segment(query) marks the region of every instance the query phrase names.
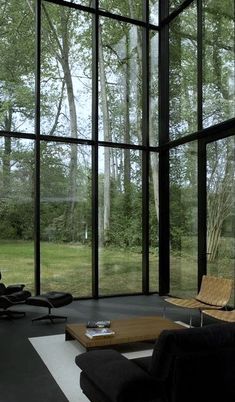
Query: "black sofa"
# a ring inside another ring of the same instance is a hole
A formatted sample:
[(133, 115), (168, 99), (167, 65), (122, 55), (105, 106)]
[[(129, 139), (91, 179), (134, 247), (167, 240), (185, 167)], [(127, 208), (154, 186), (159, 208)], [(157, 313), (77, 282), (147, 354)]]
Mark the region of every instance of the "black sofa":
[(77, 356), (75, 362), (81, 369), (80, 384), (83, 391), (90, 401), (95, 402), (230, 402), (235, 401), (235, 323), (220, 323), (197, 328), (193, 328), (178, 330), (164, 330), (155, 344), (152, 356), (130, 360), (121, 355), (118, 351), (105, 349), (87, 352)]

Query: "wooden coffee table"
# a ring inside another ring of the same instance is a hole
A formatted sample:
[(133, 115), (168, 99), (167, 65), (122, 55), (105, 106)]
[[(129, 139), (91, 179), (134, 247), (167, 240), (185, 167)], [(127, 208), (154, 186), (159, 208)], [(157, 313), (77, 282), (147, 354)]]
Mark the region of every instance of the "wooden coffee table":
[(145, 341), (153, 341), (157, 339), (162, 331), (166, 329), (183, 329), (183, 326), (165, 318), (158, 316), (147, 316), (145, 317), (139, 317), (127, 319), (111, 320), (111, 328), (115, 333), (115, 335), (103, 337), (98, 339), (89, 339), (85, 334), (86, 328), (86, 324), (67, 324), (65, 328), (65, 340), (70, 340), (75, 339), (88, 350), (94, 348), (101, 348), (120, 345), (121, 344), (126, 344)]

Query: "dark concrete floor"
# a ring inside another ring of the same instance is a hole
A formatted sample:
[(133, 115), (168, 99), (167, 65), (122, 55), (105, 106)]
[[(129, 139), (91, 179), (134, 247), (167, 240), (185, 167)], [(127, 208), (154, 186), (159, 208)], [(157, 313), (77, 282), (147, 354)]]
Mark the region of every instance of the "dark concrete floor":
[[(12, 319), (0, 318), (0, 402), (67, 402), (66, 398), (58, 386), (45, 365), (27, 338), (31, 337), (52, 335), (64, 333), (65, 325), (64, 321), (58, 320), (53, 324), (48, 321), (40, 321), (32, 323), (32, 318), (45, 312), (45, 309), (32, 306), (18, 306), (18, 309), (26, 311), (26, 316), (22, 318)], [(132, 316), (153, 315), (162, 315), (163, 311), (163, 306), (166, 305), (166, 317), (175, 320), (179, 320), (189, 323), (189, 311), (185, 309), (180, 309), (172, 305), (165, 303), (163, 299), (157, 295), (152, 295), (148, 296), (135, 296), (107, 298), (96, 300), (89, 300), (75, 301), (71, 304), (63, 308), (57, 309), (56, 313), (68, 316), (67, 323), (80, 323), (85, 322), (90, 319), (108, 319), (123, 318)], [(193, 314), (193, 326), (199, 326), (199, 314), (196, 310)], [(208, 319), (205, 324), (212, 322)]]

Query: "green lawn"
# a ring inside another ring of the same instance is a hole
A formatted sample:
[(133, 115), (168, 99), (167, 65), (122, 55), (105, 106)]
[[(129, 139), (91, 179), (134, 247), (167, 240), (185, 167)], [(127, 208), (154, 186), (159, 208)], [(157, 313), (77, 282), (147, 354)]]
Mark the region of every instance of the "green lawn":
[[(41, 292), (58, 289), (62, 291), (70, 291), (75, 297), (91, 296), (91, 268), (92, 264), (91, 259), (91, 247), (84, 245), (42, 242), (41, 245), (41, 275), (42, 281)], [(123, 249), (108, 248), (100, 250), (100, 269), (99, 273), (100, 287), (99, 292), (102, 295), (137, 292), (141, 292), (142, 280), (141, 263), (142, 265), (142, 253)], [(34, 259), (33, 242), (29, 241), (0, 241), (0, 269), (2, 273), (2, 281), (7, 284), (23, 282), (30, 291), (34, 294)], [(188, 254), (183, 256), (175, 255), (171, 256), (171, 293), (182, 297), (191, 296), (195, 294), (197, 290), (197, 262), (195, 257)], [(224, 259), (209, 266), (210, 273), (216, 275), (222, 275), (226, 277), (233, 277), (234, 259)], [(158, 259), (155, 253), (150, 253), (150, 291), (158, 291)]]
[[(41, 264), (42, 292), (57, 289), (64, 291), (69, 291), (76, 297), (91, 296), (91, 247), (83, 245), (66, 244), (62, 243), (58, 244), (54, 243), (41, 242)], [(133, 292), (141, 292), (142, 278), (141, 267), (142, 257), (141, 253), (116, 249), (102, 249), (100, 253), (100, 294), (126, 293)], [(34, 292), (34, 261), (33, 242), (19, 241), (0, 241), (0, 269), (2, 273), (3, 280), (6, 284), (22, 282), (25, 283), (28, 289)], [(157, 264), (156, 257), (152, 257), (152, 261), (155, 260), (155, 267)], [(152, 282), (156, 283), (155, 274)]]

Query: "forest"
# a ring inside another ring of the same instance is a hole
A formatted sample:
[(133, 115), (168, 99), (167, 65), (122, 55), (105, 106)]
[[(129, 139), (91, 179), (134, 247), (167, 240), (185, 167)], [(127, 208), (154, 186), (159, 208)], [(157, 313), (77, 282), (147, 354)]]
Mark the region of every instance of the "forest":
[[(128, 22), (110, 18), (101, 14), (97, 23), (94, 12), (66, 6), (67, 2), (93, 8), (95, 1), (65, 1), (63, 6), (47, 1), (41, 1), (41, 19), (40, 46), (35, 34), (36, 0), (2, 0), (0, 6), (0, 269), (7, 281), (21, 281), (25, 277), (29, 288), (33, 290), (34, 274), (35, 190), (36, 174), (40, 173), (40, 229), (42, 264), (42, 287), (46, 291), (63, 285), (77, 296), (89, 296), (91, 292), (91, 277), (92, 211), (94, 188), (94, 158), (98, 157), (97, 187), (100, 294), (140, 292), (142, 284), (142, 217), (144, 179), (142, 172), (145, 141), (143, 118), (143, 45), (144, 29), (141, 24), (132, 24), (130, 20), (144, 20), (142, 0), (99, 0), (100, 9), (130, 18)], [(197, 142), (189, 142), (170, 150), (170, 236), (172, 291), (180, 295), (195, 290), (197, 268)], [(235, 106), (234, 25), (234, 1), (210, 0), (203, 3), (203, 47), (202, 51), (203, 129), (234, 117)], [(231, 276), (234, 264), (235, 207), (234, 203), (235, 173), (235, 135), (207, 144), (207, 242), (208, 264), (212, 272)], [(170, 141), (197, 131), (197, 79), (197, 5), (195, 0), (169, 25), (169, 89), (170, 93), (169, 112)], [(158, 23), (158, 2), (153, 0), (149, 2), (150, 21), (154, 27), (149, 31), (149, 143), (150, 147), (149, 190), (149, 234), (150, 290), (157, 291), (159, 197), (158, 190), (158, 153), (150, 148), (159, 146), (159, 117), (158, 30), (154, 28)], [(35, 137), (40, 138), (40, 166), (35, 166)], [(174, 10), (183, 1), (170, 0), (170, 11)], [(94, 48), (98, 57), (98, 68), (95, 73)], [(93, 41), (95, 28), (99, 33), (97, 42)], [(97, 104), (94, 94), (97, 90)], [(40, 48), (40, 59), (37, 53)]]

